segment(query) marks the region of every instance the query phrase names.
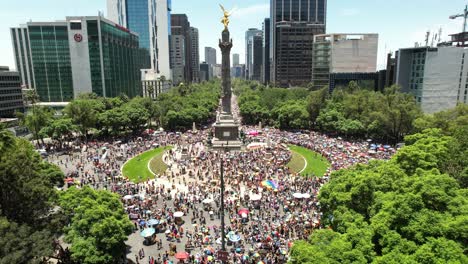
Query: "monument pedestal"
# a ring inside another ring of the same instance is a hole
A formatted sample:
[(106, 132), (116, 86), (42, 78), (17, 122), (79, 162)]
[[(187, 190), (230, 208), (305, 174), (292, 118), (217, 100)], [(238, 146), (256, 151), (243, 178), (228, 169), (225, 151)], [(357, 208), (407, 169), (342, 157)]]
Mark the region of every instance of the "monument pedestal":
[(231, 115), (227, 114), (221, 114), (217, 122), (213, 125), (214, 129), (214, 137), (212, 140), (212, 145), (213, 149), (218, 150), (228, 149), (229, 151), (234, 150), (241, 150), (242, 143), (239, 139), (239, 127), (236, 123)]

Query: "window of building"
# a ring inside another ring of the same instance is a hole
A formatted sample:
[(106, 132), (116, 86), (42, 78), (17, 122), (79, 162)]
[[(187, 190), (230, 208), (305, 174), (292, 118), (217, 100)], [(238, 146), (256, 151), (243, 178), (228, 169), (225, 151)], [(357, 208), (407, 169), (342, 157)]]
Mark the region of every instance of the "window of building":
[(70, 29), (73, 30), (81, 30), (82, 28), (81, 22), (71, 22), (70, 25)]

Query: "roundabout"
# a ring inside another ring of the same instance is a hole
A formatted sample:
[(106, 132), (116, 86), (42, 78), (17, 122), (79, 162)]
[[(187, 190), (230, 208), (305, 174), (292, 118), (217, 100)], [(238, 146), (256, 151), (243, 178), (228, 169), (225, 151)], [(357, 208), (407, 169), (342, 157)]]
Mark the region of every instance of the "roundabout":
[[(236, 153), (223, 153), (211, 150), (205, 144), (211, 130), (201, 130), (196, 133), (163, 133), (157, 137), (147, 136), (119, 144), (109, 144), (105, 142), (92, 142), (87, 144), (86, 151), (80, 155), (74, 154), (65, 158), (51, 155), (51, 161), (59, 165), (69, 176), (77, 181), (79, 186), (90, 185), (97, 189), (108, 189), (119, 195), (129, 218), (134, 224), (134, 231), (127, 239), (127, 258), (142, 261), (142, 256), (175, 261), (178, 253), (187, 252), (190, 259), (202, 261), (215, 260), (220, 247), (221, 230), (220, 191), (220, 161), (223, 160), (226, 187), (224, 195), (227, 250), (231, 258), (250, 260), (244, 263), (257, 263), (263, 259), (285, 262), (293, 242), (307, 237), (314, 229), (321, 229), (318, 196), (321, 186), (327, 182), (331, 172), (373, 159), (389, 159), (393, 152), (378, 152), (370, 155), (367, 142), (348, 142), (313, 132), (298, 134), (271, 128), (261, 129), (243, 126), (243, 131), (256, 130), (262, 133), (246, 138), (247, 143), (257, 147)], [(94, 160), (106, 147), (105, 158)], [(155, 177), (151, 170), (160, 170), (159, 176)]]

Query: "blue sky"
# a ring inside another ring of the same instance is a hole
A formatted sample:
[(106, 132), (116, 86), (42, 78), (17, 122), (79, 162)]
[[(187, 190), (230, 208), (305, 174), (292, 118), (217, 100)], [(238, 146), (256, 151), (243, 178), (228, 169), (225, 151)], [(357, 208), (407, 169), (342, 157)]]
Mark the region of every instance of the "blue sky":
[[(385, 53), (400, 48), (414, 46), (414, 42), (424, 42), (425, 33), (428, 29), (436, 34), (441, 26), (445, 40), (449, 34), (461, 31), (464, 19), (448, 20), (449, 15), (462, 13), (467, 0), (328, 0), (327, 25), (327, 33), (380, 33), (378, 64), (380, 69), (385, 63)], [(244, 60), (244, 34), (247, 29), (254, 27), (261, 28), (263, 19), (269, 16), (269, 0), (172, 0), (173, 8), (173, 13), (186, 13), (190, 19), (191, 25), (198, 28), (200, 33), (200, 59), (204, 60), (204, 46), (217, 47), (219, 35), (223, 27), (220, 23), (221, 13), (218, 3), (222, 4), (228, 9), (235, 9), (231, 20), (230, 29), (234, 44), (232, 53), (239, 53), (241, 58), (241, 64)], [(106, 13), (106, 0), (0, 0), (0, 55), (0, 65), (6, 65), (15, 68), (13, 53), (9, 28), (30, 21), (40, 21), (63, 20), (65, 16), (86, 15), (97, 15), (99, 10)], [(220, 53), (218, 49), (218, 60), (220, 60)]]

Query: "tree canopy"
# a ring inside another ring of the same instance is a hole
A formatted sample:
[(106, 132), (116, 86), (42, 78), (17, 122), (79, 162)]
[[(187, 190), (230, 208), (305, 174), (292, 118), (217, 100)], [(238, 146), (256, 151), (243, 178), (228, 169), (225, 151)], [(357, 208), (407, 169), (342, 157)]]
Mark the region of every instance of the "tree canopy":
[(66, 241), (72, 244), (71, 248), (72, 258), (75, 262), (87, 264), (108, 263), (116, 263), (123, 255), (125, 251), (125, 242), (132, 231), (133, 225), (124, 211), (122, 204), (118, 196), (107, 191), (97, 191), (87, 187), (80, 189), (73, 187), (60, 194), (59, 203), (69, 223), (65, 230), (66, 235), (65, 237)]
[(289, 89), (265, 87), (259, 84), (254, 85), (250, 82), (237, 80), (234, 82), (235, 92), (239, 95), (238, 101), (243, 122), (249, 125), (256, 124), (260, 121), (264, 124), (278, 127), (284, 129), (312, 129), (327, 133), (336, 134), (351, 137), (368, 138), (395, 143), (402, 140), (404, 136), (414, 132), (413, 122), (416, 118), (421, 117), (422, 113), (411, 95), (399, 92), (398, 86), (389, 87), (384, 92), (376, 92), (361, 87), (352, 81), (347, 87), (336, 88), (331, 95), (326, 88), (314, 91), (310, 91), (304, 88)]
[(1, 143), (0, 148), (0, 263), (40, 263), (43, 257), (49, 257), (53, 251), (53, 234), (61, 231), (52, 228), (51, 212), (56, 195), (54, 185), (63, 183), (64, 174), (54, 165), (43, 161), (32, 145), (25, 140), (14, 137), (9, 131), (0, 130)]
[(293, 263), (326, 263), (467, 263), (468, 259), (464, 251), (467, 247), (468, 235), (468, 193), (451, 175), (441, 172), (449, 155), (453, 137), (444, 135), (440, 129), (427, 129), (422, 132), (406, 137), (407, 146), (403, 148), (389, 161), (373, 161), (367, 165), (358, 165), (350, 169), (341, 170), (332, 174), (330, 182), (321, 189), (319, 199), (323, 215), (321, 224), (329, 229), (315, 231), (307, 241), (302, 241), (295, 244), (291, 253)]

